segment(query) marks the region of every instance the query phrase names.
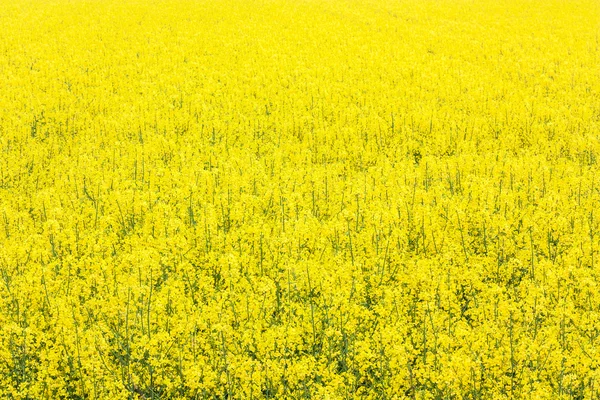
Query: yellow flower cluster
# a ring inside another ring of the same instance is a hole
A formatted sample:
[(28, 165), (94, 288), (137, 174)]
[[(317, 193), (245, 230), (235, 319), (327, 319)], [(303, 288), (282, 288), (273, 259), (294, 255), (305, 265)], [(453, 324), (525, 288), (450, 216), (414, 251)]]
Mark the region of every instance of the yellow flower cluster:
[(595, 0), (151, 0), (0, 0), (0, 398), (15, 399), (351, 399), (599, 398), (600, 387), (600, 3)]

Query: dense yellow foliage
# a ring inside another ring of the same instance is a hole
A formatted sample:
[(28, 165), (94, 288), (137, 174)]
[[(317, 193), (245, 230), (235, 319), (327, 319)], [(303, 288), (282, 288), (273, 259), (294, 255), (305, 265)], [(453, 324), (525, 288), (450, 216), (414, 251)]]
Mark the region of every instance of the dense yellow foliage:
[(600, 3), (595, 0), (219, 0), (0, 0), (0, 397), (9, 399), (370, 398), (598, 398), (600, 394), (600, 104)]

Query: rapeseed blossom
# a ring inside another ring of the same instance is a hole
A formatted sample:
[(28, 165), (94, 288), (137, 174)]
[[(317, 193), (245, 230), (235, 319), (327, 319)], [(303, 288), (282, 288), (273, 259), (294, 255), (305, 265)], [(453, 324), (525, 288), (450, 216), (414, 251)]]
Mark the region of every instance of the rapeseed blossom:
[(600, 6), (596, 1), (464, 0), (283, 0), (161, 1), (0, 0), (0, 249), (0, 397), (14, 399), (98, 399), (423, 398), (595, 398), (599, 396), (600, 279), (599, 269), (600, 185), (597, 174), (600, 151)]

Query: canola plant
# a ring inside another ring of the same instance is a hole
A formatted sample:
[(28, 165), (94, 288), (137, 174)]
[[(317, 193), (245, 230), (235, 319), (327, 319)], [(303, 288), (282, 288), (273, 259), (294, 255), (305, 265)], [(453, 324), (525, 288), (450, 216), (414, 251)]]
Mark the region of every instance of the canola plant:
[(0, 397), (7, 399), (446, 399), (594, 399), (600, 395), (600, 2), (587, 0), (0, 0)]

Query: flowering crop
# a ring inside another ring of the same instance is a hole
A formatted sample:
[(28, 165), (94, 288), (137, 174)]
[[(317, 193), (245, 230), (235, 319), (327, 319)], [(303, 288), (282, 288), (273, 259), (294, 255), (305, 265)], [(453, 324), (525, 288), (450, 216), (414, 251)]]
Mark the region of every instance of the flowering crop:
[(302, 398), (333, 399), (560, 398), (591, 399), (600, 397), (600, 175), (600, 3), (594, 0), (151, 0), (0, 0), (0, 397), (10, 399), (221, 399)]

